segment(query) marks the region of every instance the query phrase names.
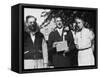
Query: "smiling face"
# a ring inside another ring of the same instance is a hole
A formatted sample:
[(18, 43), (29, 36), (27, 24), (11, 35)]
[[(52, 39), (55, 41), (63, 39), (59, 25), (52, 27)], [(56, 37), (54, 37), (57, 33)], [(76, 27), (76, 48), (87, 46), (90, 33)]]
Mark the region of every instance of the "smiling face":
[(36, 25), (37, 27), (36, 23), (36, 19), (33, 17), (29, 17), (31, 18), (28, 18), (27, 22), (27, 26), (30, 32), (35, 32), (36, 30)]
[(55, 23), (56, 21), (57, 28), (61, 29), (63, 26), (63, 25), (62, 21), (60, 17), (56, 17), (58, 18), (55, 18)]
[(31, 17), (28, 19), (28, 25), (34, 25), (35, 21), (35, 18)]
[(78, 29), (82, 29), (84, 27), (84, 23), (81, 19), (77, 18), (75, 19), (77, 26), (80, 28)]

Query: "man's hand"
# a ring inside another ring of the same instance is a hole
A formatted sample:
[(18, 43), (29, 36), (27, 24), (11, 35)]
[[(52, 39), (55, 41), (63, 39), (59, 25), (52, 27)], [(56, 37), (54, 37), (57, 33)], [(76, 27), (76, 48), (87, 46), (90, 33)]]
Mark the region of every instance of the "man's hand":
[(69, 47), (66, 47), (64, 53), (65, 51), (65, 53), (69, 51)]
[(69, 51), (69, 47), (68, 46), (67, 41), (62, 41), (64, 42), (65, 50), (64, 48), (65, 53)]
[(56, 43), (56, 47), (58, 52), (61, 51), (67, 51), (65, 52), (69, 51), (69, 48), (67, 44), (67, 41), (61, 41)]
[(24, 54), (28, 53), (30, 51), (25, 51)]
[(53, 47), (57, 47), (56, 46), (58, 42), (54, 42), (53, 45)]

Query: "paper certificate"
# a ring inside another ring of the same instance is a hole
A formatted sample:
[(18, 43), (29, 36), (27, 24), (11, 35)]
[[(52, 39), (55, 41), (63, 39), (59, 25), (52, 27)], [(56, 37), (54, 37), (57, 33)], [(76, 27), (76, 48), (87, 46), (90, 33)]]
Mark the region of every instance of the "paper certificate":
[(62, 42), (58, 42), (56, 46), (56, 48), (57, 52), (64, 51), (64, 50), (68, 50), (68, 48), (67, 41), (60, 41)]

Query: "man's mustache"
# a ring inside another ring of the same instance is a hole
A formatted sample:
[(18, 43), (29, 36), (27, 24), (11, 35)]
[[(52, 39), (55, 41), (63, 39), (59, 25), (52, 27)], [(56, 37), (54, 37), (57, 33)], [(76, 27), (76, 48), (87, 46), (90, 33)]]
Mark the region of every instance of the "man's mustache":
[(58, 25), (63, 25), (60, 23), (58, 23)]
[(34, 25), (29, 25), (28, 28), (31, 32), (35, 32), (36, 30), (36, 26)]

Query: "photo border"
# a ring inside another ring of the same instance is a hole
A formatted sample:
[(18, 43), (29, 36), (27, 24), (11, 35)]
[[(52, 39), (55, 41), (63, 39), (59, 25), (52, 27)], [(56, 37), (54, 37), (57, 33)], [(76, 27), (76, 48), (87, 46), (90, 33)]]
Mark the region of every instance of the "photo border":
[[(22, 49), (21, 47), (22, 52), (19, 53), (21, 54), (20, 57), (21, 61), (20, 59), (21, 64), (20, 67), (22, 68), (20, 68), (22, 71), (22, 73), (28, 73), (39, 72), (43, 72), (58, 71), (73, 70), (77, 70), (90, 69), (94, 69), (98, 68), (98, 9), (96, 8), (80, 7), (75, 7), (69, 6), (71, 7), (67, 6), (63, 6), (49, 5), (44, 5), (36, 4), (38, 5), (34, 4), (20, 4), (20, 9), (21, 7), (20, 12), (20, 18), (22, 18), (18, 21), (21, 23), (20, 28), (20, 32), (18, 32), (22, 34), (20, 34), (21, 38), (21, 45)], [(35, 69), (24, 69), (24, 8), (31, 8), (44, 9), (42, 8), (49, 9), (65, 9), (76, 10), (80, 10), (78, 11), (82, 10), (86, 11), (84, 10), (90, 10), (88, 11), (92, 10), (95, 11), (97, 16), (96, 17), (96, 26), (95, 30), (96, 28), (95, 32), (96, 36), (94, 37), (96, 38), (95, 41), (95, 52), (96, 50), (95, 55), (96, 53), (95, 61), (95, 65), (91, 66), (83, 66), (69, 67), (65, 67), (61, 68), (63, 67), (59, 68), (61, 67), (57, 68), (49, 68)]]

